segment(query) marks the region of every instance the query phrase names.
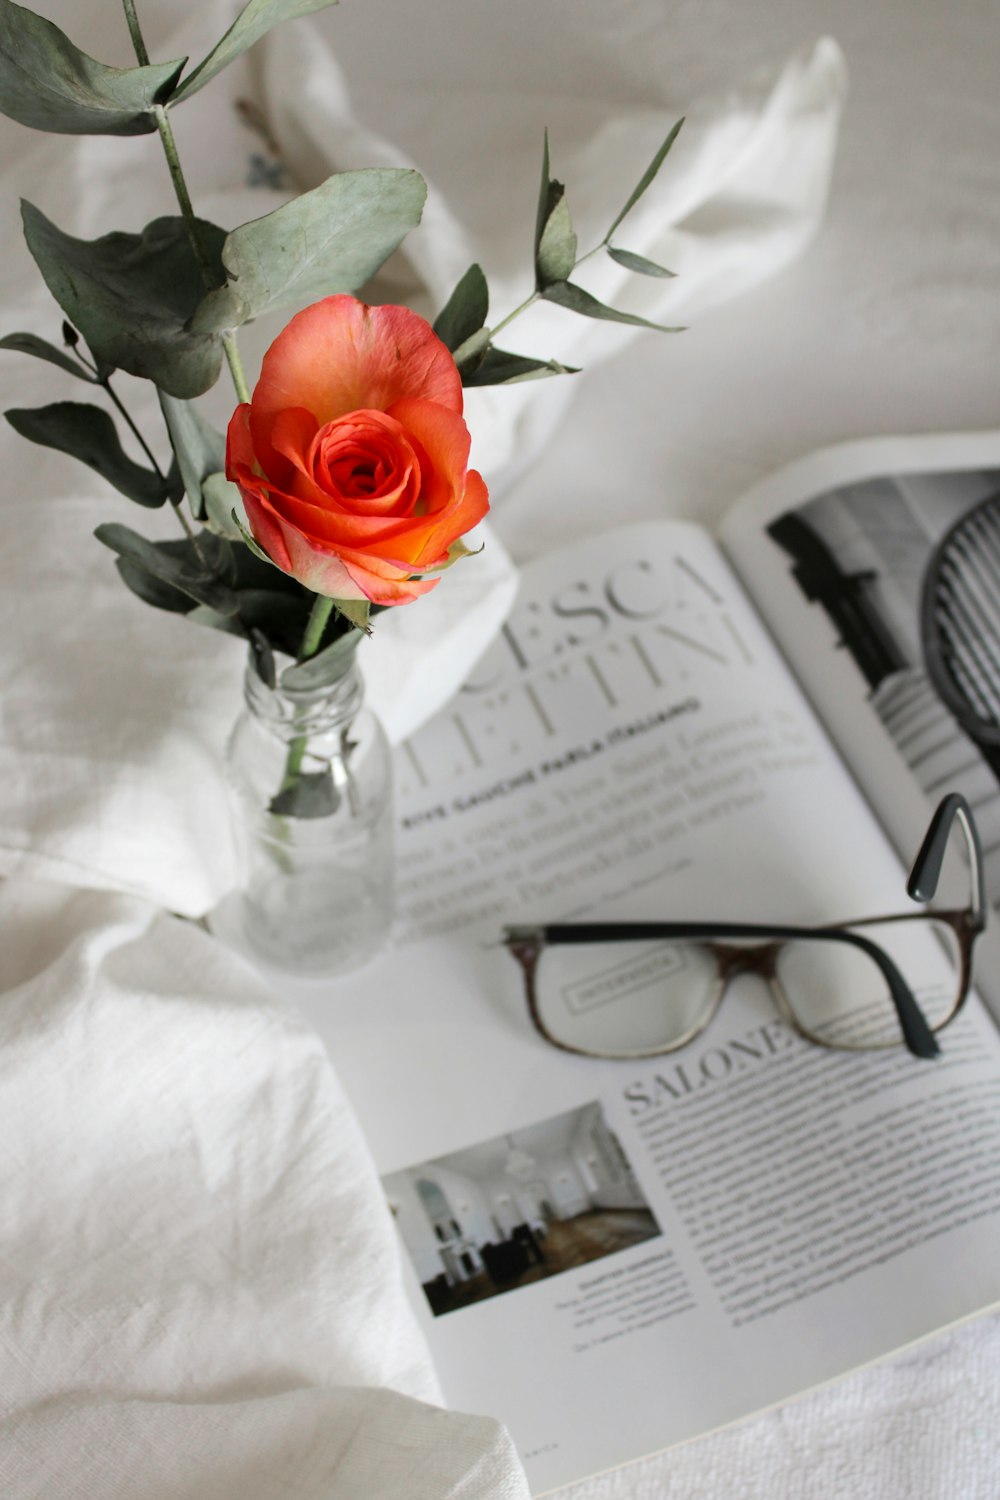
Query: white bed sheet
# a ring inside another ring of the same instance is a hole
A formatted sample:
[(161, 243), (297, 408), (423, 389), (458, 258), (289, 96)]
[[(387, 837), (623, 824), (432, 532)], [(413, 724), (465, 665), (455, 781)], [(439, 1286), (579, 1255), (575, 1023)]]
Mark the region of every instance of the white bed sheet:
[[(569, 524), (577, 534), (618, 521), (673, 513), (714, 521), (742, 490), (778, 465), (822, 444), (869, 434), (982, 428), (997, 424), (996, 352), (1000, 344), (1000, 96), (996, 88), (1000, 16), (995, 0), (878, 0), (760, 0), (753, 6), (721, 0), (511, 0), (500, 7), (436, 0), (430, 9), (402, 0), (346, 0), (320, 20), (358, 97), (391, 139), (394, 113), (415, 97), (441, 95), (440, 117), (423, 114), (427, 171), (458, 199), (467, 162), (456, 146), (464, 127), (447, 116), (454, 91), (515, 94), (510, 140), (496, 139), (498, 192), (535, 178), (545, 90), (564, 99), (584, 95), (596, 110), (638, 101), (677, 107), (830, 32), (846, 53), (851, 80), (827, 222), (806, 257), (762, 288), (703, 317), (679, 338), (645, 337), (586, 376), (544, 453), (494, 493), (498, 533), (518, 559), (558, 544)], [(1000, 1487), (1000, 1322), (987, 1317), (766, 1416), (571, 1488), (565, 1500), (829, 1497), (994, 1499)], [(82, 41), (102, 33), (102, 57), (128, 63), (127, 45), (104, 43), (100, 0), (50, 0), (37, 6)], [(174, 0), (148, 7), (148, 37), (154, 46), (187, 7)], [(25, 147), (25, 135), (0, 121), (0, 150), (8, 163)]]

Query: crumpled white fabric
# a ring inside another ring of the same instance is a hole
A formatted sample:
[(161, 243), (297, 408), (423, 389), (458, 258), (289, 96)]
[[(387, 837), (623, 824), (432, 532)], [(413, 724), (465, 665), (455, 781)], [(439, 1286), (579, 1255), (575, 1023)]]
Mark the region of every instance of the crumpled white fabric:
[[(0, 610), (0, 873), (19, 869), (94, 887), (126, 890), (190, 916), (209, 911), (238, 878), (220, 762), (225, 737), (239, 707), (241, 643), (152, 610), (127, 593), (90, 531), (103, 520), (122, 520), (149, 534), (174, 534), (169, 516), (140, 514), (77, 464), (9, 436), (6, 447), (3, 586)], [(660, 178), (623, 225), (619, 243), (679, 270), (669, 283), (630, 276), (604, 257), (588, 284), (601, 297), (673, 323), (746, 288), (797, 254), (817, 225), (824, 204), (844, 84), (843, 58), (829, 40), (788, 64), (778, 79), (694, 109)], [(242, 157), (261, 153), (262, 141), (235, 125), (231, 99), (256, 89), (288, 164), (304, 181), (352, 165), (404, 164), (420, 143), (415, 125), (404, 144), (381, 141), (360, 121), (332, 58), (308, 22), (279, 26), (267, 36), (252, 70), (233, 68), (176, 113), (175, 128), (199, 212), (227, 225), (261, 215), (283, 200), (277, 189), (241, 186)], [(514, 591), (513, 569), (493, 536), (481, 555), (452, 569), (428, 598), (379, 617), (376, 641), (363, 649), (370, 697), (396, 739), (403, 738), (452, 692), (501, 623)], [(156, 139), (41, 140), (23, 164), (0, 177), (0, 205), (14, 223), (19, 189), (68, 230), (92, 236), (112, 225), (135, 228), (173, 207)], [(478, 256), (490, 275), (495, 311), (509, 307), (525, 290), (533, 206), (517, 225), (505, 202), (470, 186), (467, 223), (431, 182), (424, 224), (406, 242), (418, 279), (413, 298), (438, 307), (471, 260)], [(594, 222), (603, 232), (672, 121), (671, 112), (647, 109), (598, 122), (579, 101), (553, 125), (554, 165), (570, 184), (583, 245)], [(501, 475), (530, 458), (583, 375), (467, 393), (475, 461), (496, 491)], [(542, 304), (511, 328), (510, 347), (592, 364), (636, 333)], [(22, 246), (0, 268), (0, 323), (57, 339), (60, 317)], [(0, 398), (5, 406), (90, 398), (90, 392), (48, 366), (6, 353), (0, 359)], [(448, 97), (484, 152), (510, 103)], [(200, 56), (223, 27), (227, 8), (219, 2), (186, 25), (182, 48)], [(285, 319), (283, 314), (259, 320), (242, 340), (249, 370)], [(142, 427), (158, 430), (149, 389), (122, 377), (121, 388)], [(442, 162), (441, 117), (415, 99), (429, 153)], [(221, 423), (231, 403), (223, 377), (207, 404)]]
[(318, 1038), (277, 1006), (252, 971), (198, 928), (132, 898), (20, 880), (0, 883), (0, 1118), (4, 1120), (0, 1193), (0, 1491), (6, 1499), (281, 1500), (526, 1500), (527, 1490), (506, 1433), (492, 1420), (444, 1412), (423, 1342), (403, 1293), (392, 1220), (358, 1129)]
[[(632, 274), (602, 252), (572, 277), (606, 304), (669, 326), (681, 325), (761, 282), (800, 255), (822, 221), (847, 83), (845, 59), (833, 38), (825, 37), (775, 70), (749, 80), (723, 97), (690, 102), (684, 125), (656, 180), (624, 220), (612, 241), (677, 273), (668, 281)], [(533, 289), (532, 241), (542, 154), (542, 134), (526, 143), (518, 117), (538, 117), (537, 101), (504, 90), (467, 92), (454, 80), (446, 92), (409, 91), (391, 102), (399, 140), (387, 140), (364, 114), (365, 94), (355, 99), (315, 23), (275, 30), (254, 59), (259, 93), (279, 148), (302, 185), (314, 186), (331, 171), (366, 166), (415, 165), (428, 178), (429, 194), (421, 227), (405, 241), (382, 281), (388, 293), (401, 286), (409, 302), (432, 317), (473, 260), (481, 263), (490, 285), (490, 324), (516, 308)], [(677, 117), (669, 108), (635, 107), (604, 117), (585, 101), (545, 97), (552, 175), (565, 183), (581, 254), (599, 243)], [(491, 481), (527, 466), (573, 398), (580, 375), (466, 392), (475, 461)], [(497, 339), (503, 347), (585, 370), (637, 337), (663, 337), (638, 328), (585, 318), (538, 302)], [(531, 176), (519, 181), (512, 176), (510, 161), (531, 162)]]

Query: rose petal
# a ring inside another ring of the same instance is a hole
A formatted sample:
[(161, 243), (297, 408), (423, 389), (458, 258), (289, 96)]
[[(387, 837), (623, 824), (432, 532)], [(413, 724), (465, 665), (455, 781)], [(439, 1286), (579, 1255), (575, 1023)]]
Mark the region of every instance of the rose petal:
[(267, 351), (251, 404), (251, 428), (255, 452), (269, 473), (272, 460), (272, 428), (278, 413), (290, 407), (306, 407), (321, 425), (358, 409), (386, 410), (403, 397), (417, 397), (436, 402), (460, 414), (463, 406), (461, 379), (450, 353), (426, 321), (407, 308), (393, 306), (371, 307), (342, 293), (316, 303), (293, 318)]

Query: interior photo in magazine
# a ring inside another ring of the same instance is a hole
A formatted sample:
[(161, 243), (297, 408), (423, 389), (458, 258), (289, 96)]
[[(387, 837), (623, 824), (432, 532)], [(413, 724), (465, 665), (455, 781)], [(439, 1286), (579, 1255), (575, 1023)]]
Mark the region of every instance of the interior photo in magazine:
[(974, 808), (983, 843), (987, 887), (992, 904), (1000, 903), (1000, 469), (898, 474), (844, 483), (774, 517), (765, 529), (792, 562), (792, 576), (805, 599), (826, 614), (836, 634), (835, 650), (847, 654), (855, 664), (870, 707), (931, 802), (947, 790), (961, 790)]
[(608, 1125), (599, 1101), (384, 1178), (389, 1205), (433, 1313), (438, 1316), (476, 1301), (580, 1267), (659, 1235), (660, 1229), (620, 1141)]

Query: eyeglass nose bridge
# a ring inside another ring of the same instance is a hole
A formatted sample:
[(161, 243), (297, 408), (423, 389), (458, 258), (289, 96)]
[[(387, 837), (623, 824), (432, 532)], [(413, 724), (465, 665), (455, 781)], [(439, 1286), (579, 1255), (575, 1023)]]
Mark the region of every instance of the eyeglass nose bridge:
[(718, 978), (724, 986), (739, 974), (750, 974), (758, 976), (770, 985), (776, 981), (777, 975), (776, 966), (778, 954), (782, 944), (778, 940), (751, 944), (735, 944), (716, 941), (711, 945), (716, 959)]
[(717, 994), (715, 1009), (721, 1003), (723, 996), (731, 981), (740, 975), (747, 974), (759, 978), (767, 985), (779, 1015), (794, 1028), (798, 1030), (793, 1010), (783, 986), (777, 969), (778, 957), (784, 945), (783, 939), (747, 944), (736, 944), (716, 941), (712, 945), (717, 967)]

